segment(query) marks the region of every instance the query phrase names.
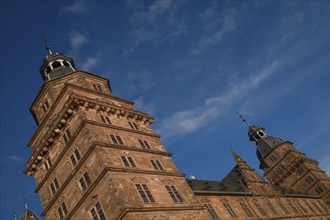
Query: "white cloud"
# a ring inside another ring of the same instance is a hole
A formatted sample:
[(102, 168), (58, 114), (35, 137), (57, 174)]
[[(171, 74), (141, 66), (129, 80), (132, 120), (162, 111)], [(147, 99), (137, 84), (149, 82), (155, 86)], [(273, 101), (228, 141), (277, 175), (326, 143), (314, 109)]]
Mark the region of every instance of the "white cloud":
[(70, 45), (73, 51), (77, 51), (80, 47), (88, 42), (88, 40), (86, 34), (79, 33), (75, 31), (71, 31), (69, 35)]
[(87, 6), (85, 1), (77, 1), (73, 3), (73, 5), (61, 7), (60, 12), (66, 13), (69, 14), (69, 13), (82, 14), (87, 12)]
[(10, 155), (12, 156), (9, 156), (9, 160), (10, 159), (14, 161), (19, 162), (23, 159), (22, 158), (14, 155)]
[(88, 71), (92, 69), (91, 68), (95, 66), (99, 63), (99, 59), (94, 57), (88, 57), (86, 61), (85, 62), (81, 64), (81, 69)]
[[(249, 94), (261, 84), (271, 77), (275, 73), (280, 69), (283, 63), (280, 59), (274, 61), (269, 65), (259, 72), (250, 76), (231, 86), (222, 94), (218, 96), (214, 97), (207, 98), (202, 106), (203, 107), (197, 107), (190, 110), (186, 110), (177, 112), (162, 121), (160, 126), (157, 132), (163, 134), (165, 138), (169, 136), (176, 135), (182, 135), (191, 133), (196, 131), (207, 124), (210, 123), (221, 115), (224, 116), (233, 105), (235, 103), (241, 100)], [(236, 112), (233, 109), (232, 112)]]
[(145, 102), (143, 97), (141, 96), (134, 100), (134, 106), (137, 111), (139, 111), (150, 114), (151, 115), (155, 114), (154, 113), (154, 106), (150, 103)]

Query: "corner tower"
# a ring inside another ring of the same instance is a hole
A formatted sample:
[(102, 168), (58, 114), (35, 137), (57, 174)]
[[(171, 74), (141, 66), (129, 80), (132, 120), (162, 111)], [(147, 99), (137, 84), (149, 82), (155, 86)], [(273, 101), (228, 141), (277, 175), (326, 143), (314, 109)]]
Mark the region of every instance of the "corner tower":
[(123, 219), (208, 219), (209, 217), (203, 205), (199, 204), (184, 177), (177, 169), (168, 153), (160, 142), (160, 136), (155, 134), (151, 126), (154, 120), (150, 115), (137, 111), (133, 107), (133, 102), (113, 96), (108, 79), (104, 78), (91, 73), (76, 69), (73, 60), (69, 57), (51, 51), (50, 47), (46, 45), (48, 54), (43, 61), (40, 71), (44, 82), (30, 109), (35, 118), (38, 127), (28, 144), (33, 151), (26, 165), (25, 173), (30, 176), (34, 176), (37, 186), (35, 190), (39, 194), (43, 208), (42, 214), (47, 219), (83, 219), (100, 220)]
[(256, 125), (250, 125), (240, 116), (248, 126), (248, 134), (250, 141), (254, 142), (257, 146), (256, 154), (260, 162), (260, 168), (264, 170), (264, 175), (270, 182), (273, 186), (287, 189), (310, 194), (313, 195), (319, 195), (324, 202), (330, 207), (330, 179), (324, 171), (319, 166), (317, 161), (307, 157), (305, 154), (296, 150), (292, 142), (283, 140), (277, 137), (268, 135), (263, 127)]

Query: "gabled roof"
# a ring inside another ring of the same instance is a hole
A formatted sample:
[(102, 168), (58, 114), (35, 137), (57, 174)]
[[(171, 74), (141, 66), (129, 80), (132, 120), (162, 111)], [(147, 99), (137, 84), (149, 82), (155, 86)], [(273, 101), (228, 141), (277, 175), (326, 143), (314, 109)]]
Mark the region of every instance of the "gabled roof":
[(33, 211), (28, 208), (27, 207), (24, 211), (24, 212), (19, 219), (20, 220), (40, 220), (40, 219)]

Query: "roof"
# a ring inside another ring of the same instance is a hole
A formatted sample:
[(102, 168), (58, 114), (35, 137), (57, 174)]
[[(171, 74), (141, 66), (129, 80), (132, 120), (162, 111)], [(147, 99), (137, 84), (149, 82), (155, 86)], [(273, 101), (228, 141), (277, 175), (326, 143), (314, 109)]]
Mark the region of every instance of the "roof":
[(234, 193), (241, 193), (246, 192), (243, 178), (238, 170), (238, 165), (236, 165), (227, 175), (223, 180), (219, 181), (206, 180), (190, 179), (186, 179), (187, 182), (190, 187), (193, 191), (206, 192), (213, 192)]
[(19, 219), (20, 220), (40, 220), (40, 219), (33, 211), (28, 208), (26, 208), (23, 213)]

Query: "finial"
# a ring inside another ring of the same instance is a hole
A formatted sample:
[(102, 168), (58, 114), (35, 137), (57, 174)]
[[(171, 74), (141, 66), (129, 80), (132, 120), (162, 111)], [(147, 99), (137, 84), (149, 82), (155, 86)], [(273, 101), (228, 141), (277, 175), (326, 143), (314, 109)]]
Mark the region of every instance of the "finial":
[(52, 54), (51, 47), (45, 38), (43, 34), (42, 36), (43, 40), (45, 45), (45, 47), (49, 54), (50, 56)]
[(17, 216), (15, 210), (13, 213), (14, 220), (17, 220)]
[(249, 128), (250, 126), (250, 125), (244, 117), (243, 119), (243, 116), (237, 112), (236, 113), (243, 121)]
[(25, 195), (24, 194), (23, 192), (23, 198), (26, 210), (28, 207)]

